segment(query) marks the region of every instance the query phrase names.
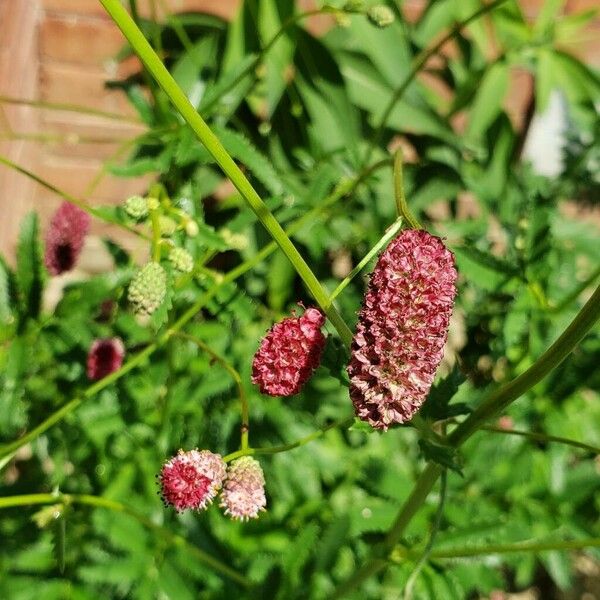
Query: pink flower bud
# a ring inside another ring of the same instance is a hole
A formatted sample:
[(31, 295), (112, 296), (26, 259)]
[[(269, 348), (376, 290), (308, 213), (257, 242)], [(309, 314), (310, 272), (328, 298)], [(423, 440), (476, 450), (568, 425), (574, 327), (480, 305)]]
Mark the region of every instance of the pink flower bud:
[(326, 318), (317, 308), (308, 308), (301, 317), (289, 317), (274, 325), (263, 339), (253, 361), (252, 382), (259, 386), (261, 393), (273, 396), (289, 396), (297, 394), (319, 364), (326, 340), (321, 330)]
[(221, 505), (225, 510), (225, 514), (229, 515), (232, 519), (247, 520), (251, 518), (257, 518), (260, 511), (265, 511), (266, 501), (264, 486), (265, 482), (262, 469), (258, 461), (249, 456), (244, 456), (232, 462), (228, 469), (227, 476), (221, 496)]
[(63, 202), (54, 215), (46, 234), (45, 256), (44, 261), (49, 272), (53, 275), (58, 275), (73, 268), (82, 249), (85, 237), (88, 232), (90, 224), (90, 217), (85, 211), (68, 202)]
[(453, 255), (444, 245), (442, 240), (422, 230), (405, 230), (394, 239), (380, 256), (371, 276), (361, 311), (351, 350), (351, 361), (348, 368), (350, 379), (350, 395), (359, 418), (370, 423), (374, 428), (386, 430), (392, 423), (401, 423), (409, 421), (425, 400), (442, 357), (456, 292), (455, 284), (457, 276)]
[(163, 501), (167, 505), (172, 505), (178, 512), (188, 509), (203, 510), (211, 503), (221, 486), (226, 474), (226, 465), (220, 456), (207, 450), (192, 450), (185, 452), (181, 449), (178, 454), (165, 463), (158, 477)]
[(122, 365), (125, 353), (125, 348), (120, 338), (110, 338), (106, 339), (96, 339), (90, 348), (87, 359), (87, 375), (89, 379), (95, 381), (103, 378), (107, 375), (119, 369)]

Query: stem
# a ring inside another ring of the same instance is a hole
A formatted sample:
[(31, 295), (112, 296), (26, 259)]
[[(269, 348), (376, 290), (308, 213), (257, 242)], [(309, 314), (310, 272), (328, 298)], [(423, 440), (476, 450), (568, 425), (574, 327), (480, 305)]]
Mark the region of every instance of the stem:
[(341, 338), (348, 346), (353, 335), (347, 325), (333, 305), (328, 305), (328, 295), (285, 232), (246, 177), (202, 118), (196, 111), (145, 38), (130, 16), (118, 0), (99, 0), (145, 65), (148, 71), (165, 92), (174, 106), (191, 128), (251, 208), (290, 261), (315, 299), (338, 332)]
[[(552, 370), (561, 363), (591, 329), (600, 316), (600, 286), (563, 333), (537, 361), (521, 375), (494, 392), (461, 424), (448, 436), (448, 443), (456, 447), (463, 443), (489, 419), (502, 410), (536, 384)], [(389, 552), (397, 544), (411, 520), (425, 500), (443, 469), (436, 463), (429, 462), (415, 484), (410, 496), (402, 507), (383, 543), (383, 550)], [(388, 562), (375, 554), (352, 578), (342, 584), (334, 594), (334, 598), (344, 597), (347, 592), (361, 584), (364, 580), (384, 569)]]
[(369, 143), (364, 163), (369, 161), (373, 148), (379, 144), (388, 119), (396, 104), (402, 97), (416, 76), (429, 59), (437, 53), (445, 44), (456, 36), (464, 27), (493, 10), (508, 0), (496, 0), (487, 5), (483, 6), (468, 17), (457, 24), (431, 48), (422, 50), (414, 60), (412, 68), (398, 88), (394, 91), (377, 125)]
[(160, 538), (168, 541), (171, 545), (180, 547), (184, 546), (200, 561), (211, 567), (220, 574), (225, 576), (245, 587), (249, 587), (253, 584), (246, 578), (228, 566), (208, 554), (181, 536), (173, 533), (167, 528), (155, 523), (142, 514), (119, 502), (101, 497), (83, 494), (32, 494), (0, 498), (0, 509), (13, 507), (45, 504), (84, 505), (105, 509), (129, 515), (148, 528), (160, 534)]
[(499, 434), (512, 435), (525, 437), (529, 439), (542, 442), (563, 444), (583, 449), (594, 454), (600, 455), (600, 447), (597, 447), (563, 437), (554, 436), (545, 434), (511, 429), (504, 429), (492, 426), (484, 426), (480, 429)]
[(401, 148), (398, 148), (394, 157), (394, 167), (393, 171), (394, 179), (394, 193), (397, 212), (398, 216), (403, 218), (408, 223), (412, 229), (422, 229), (418, 221), (412, 214), (406, 201), (403, 182), (403, 157)]
[(447, 486), (447, 470), (444, 470), (441, 475), (440, 494), (440, 500), (430, 535), (426, 546), (407, 582), (404, 591), (404, 600), (411, 600), (413, 591), (414, 585), (419, 574), (431, 555), (436, 536), (440, 528), (446, 496)]
[(161, 248), (161, 233), (159, 217), (159, 210), (157, 209), (150, 210), (150, 215), (152, 230), (152, 258), (153, 262), (160, 262)]
[(330, 302), (332, 302), (347, 286), (352, 280), (371, 260), (396, 234), (400, 229), (402, 225), (402, 218), (399, 217), (388, 229), (384, 235), (380, 239), (363, 258), (352, 270), (342, 282), (335, 289), (330, 296)]
[(98, 219), (118, 226), (144, 239), (150, 238), (136, 229), (117, 220), (109, 217), (88, 204), (82, 199), (78, 198), (67, 192), (56, 187), (52, 184), (36, 175), (36, 174), (10, 160), (0, 154), (0, 164), (3, 164), (33, 180), (45, 188), (61, 197), (65, 200), (73, 204)]
[(342, 428), (350, 426), (354, 421), (354, 416), (342, 420), (334, 422), (317, 430), (310, 434), (293, 442), (279, 446), (255, 448), (249, 448), (236, 451), (225, 456), (223, 460), (227, 462), (246, 455), (275, 454), (288, 451), (304, 445), (322, 436), (328, 431), (338, 427)]
[(248, 446), (249, 426), (249, 405), (240, 374), (231, 363), (214, 351), (203, 341), (197, 337), (186, 333), (179, 332), (175, 334), (179, 338), (188, 340), (194, 343), (205, 352), (211, 356), (214, 360), (220, 363), (231, 376), (237, 388), (241, 407), (242, 422), (241, 423), (241, 450), (246, 450), (250, 447)]

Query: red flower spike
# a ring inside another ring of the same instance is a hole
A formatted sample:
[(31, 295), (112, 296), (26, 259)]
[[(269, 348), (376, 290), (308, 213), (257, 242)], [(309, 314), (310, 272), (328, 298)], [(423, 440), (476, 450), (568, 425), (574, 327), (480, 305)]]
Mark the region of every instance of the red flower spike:
[(58, 275), (73, 268), (82, 249), (84, 241), (90, 226), (90, 217), (85, 211), (68, 202), (63, 202), (54, 215), (46, 234), (45, 254), (44, 259), (48, 271), (53, 275)]
[(348, 369), (350, 380), (350, 395), (359, 418), (370, 423), (375, 428), (385, 430), (392, 424), (409, 421), (425, 400), (442, 357), (456, 292), (455, 284), (457, 276), (453, 254), (445, 247), (441, 239), (421, 230), (405, 230), (394, 239), (380, 256), (371, 276), (361, 311), (351, 350), (351, 359)]
[(319, 364), (326, 340), (321, 330), (326, 318), (317, 308), (308, 308), (301, 317), (294, 316), (289, 317), (274, 325), (263, 339), (253, 361), (252, 372), (252, 382), (259, 386), (261, 393), (273, 396), (290, 396), (297, 394)]
[(107, 375), (117, 370), (122, 366), (125, 353), (125, 348), (120, 338), (110, 338), (106, 339), (96, 339), (90, 348), (87, 359), (87, 375), (89, 379), (95, 381), (103, 378)]
[(171, 505), (179, 512), (188, 509), (202, 510), (206, 508), (213, 500), (221, 486), (226, 474), (226, 466), (220, 455), (211, 452), (207, 450), (193, 450), (185, 452), (181, 449), (178, 454), (165, 463), (158, 477), (162, 496), (165, 505)]

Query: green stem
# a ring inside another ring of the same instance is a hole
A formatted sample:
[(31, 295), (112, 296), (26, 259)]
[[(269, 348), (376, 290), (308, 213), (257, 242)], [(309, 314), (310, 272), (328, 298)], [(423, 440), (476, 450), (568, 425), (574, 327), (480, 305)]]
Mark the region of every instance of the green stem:
[(153, 262), (160, 262), (161, 248), (161, 233), (159, 215), (159, 209), (150, 209), (150, 217), (152, 229), (152, 258)]
[(192, 342), (209, 355), (216, 361), (220, 363), (233, 379), (238, 391), (241, 409), (241, 450), (246, 450), (249, 446), (248, 438), (249, 436), (249, 405), (240, 374), (232, 364), (213, 350), (203, 341), (197, 337), (186, 333), (179, 332), (175, 334), (178, 337)]
[(419, 72), (431, 57), (438, 53), (445, 44), (459, 34), (464, 27), (493, 10), (508, 0), (496, 0), (482, 7), (462, 21), (457, 24), (431, 48), (423, 50), (415, 59), (411, 69), (399, 87), (395, 90), (386, 106), (370, 140), (364, 162), (368, 162), (374, 148), (379, 144), (388, 120), (396, 104), (402, 97)]
[(124, 224), (115, 219), (109, 217), (88, 204), (83, 200), (74, 196), (66, 191), (62, 190), (25, 168), (15, 163), (4, 156), (0, 155), (0, 163), (20, 173), (33, 180), (45, 188), (85, 211), (89, 214), (101, 220), (118, 226), (144, 239), (149, 239), (147, 236), (131, 226)]
[(308, 435), (293, 442), (279, 446), (255, 448), (249, 448), (236, 451), (225, 456), (223, 460), (227, 462), (246, 455), (275, 454), (288, 451), (304, 445), (323, 436), (328, 431), (335, 428), (341, 428), (348, 427), (355, 421), (353, 416), (332, 423), (319, 429)]
[(159, 534), (162, 540), (167, 540), (170, 545), (179, 547), (184, 546), (201, 562), (209, 566), (218, 573), (227, 577), (245, 587), (249, 587), (253, 584), (246, 578), (227, 565), (214, 558), (181, 536), (173, 533), (167, 528), (157, 524), (139, 512), (119, 502), (101, 497), (83, 494), (62, 494), (36, 494), (13, 496), (0, 498), (0, 509), (5, 508), (46, 504), (83, 505), (110, 510), (111, 511), (129, 515), (148, 528)]
[(394, 167), (393, 171), (394, 179), (394, 193), (397, 212), (398, 216), (404, 219), (409, 224), (412, 229), (422, 229), (418, 221), (412, 214), (407, 203), (404, 190), (403, 177), (403, 159), (402, 150), (398, 148), (394, 157)]
[(347, 325), (333, 305), (328, 305), (328, 296), (316, 277), (275, 218), (246, 177), (202, 118), (196, 111), (152, 48), (128, 13), (117, 0), (99, 0), (102, 4), (147, 68), (148, 71), (166, 93), (172, 103), (200, 140), (251, 208), (290, 261), (343, 340), (348, 346), (353, 335)]
[(511, 429), (507, 429), (491, 426), (484, 426), (480, 429), (499, 434), (521, 436), (536, 441), (548, 443), (558, 443), (583, 449), (594, 454), (600, 455), (600, 447), (597, 447), (581, 442), (562, 437), (554, 436), (545, 434)]
[[(449, 444), (458, 447), (463, 443), (488, 420), (503, 410), (511, 403), (535, 385), (553, 369), (561, 363), (591, 329), (600, 317), (600, 286), (563, 333), (537, 361), (521, 375), (492, 393), (472, 414), (449, 435), (447, 439)], [(443, 469), (438, 464), (430, 462), (415, 483), (413, 490), (399, 512), (382, 545), (384, 556), (394, 548), (402, 536), (406, 528), (427, 497), (441, 473)], [(358, 586), (366, 579), (387, 567), (387, 560), (375, 554), (354, 576), (340, 586), (334, 594), (335, 598), (344, 597), (348, 591)]]
[(380, 239), (337, 287), (330, 296), (330, 302), (332, 302), (347, 286), (354, 278), (371, 260), (397, 233), (400, 229), (402, 225), (402, 218), (398, 218), (388, 229), (384, 235)]

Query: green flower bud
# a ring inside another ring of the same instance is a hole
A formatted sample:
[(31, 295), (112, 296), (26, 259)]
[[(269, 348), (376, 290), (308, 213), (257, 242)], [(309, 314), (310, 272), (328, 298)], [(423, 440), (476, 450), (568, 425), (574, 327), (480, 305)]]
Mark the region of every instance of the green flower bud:
[(380, 28), (384, 28), (388, 26), (393, 23), (395, 19), (394, 12), (388, 7), (384, 5), (376, 5), (369, 8), (367, 12), (367, 16), (370, 21), (375, 25)]
[(140, 269), (131, 282), (128, 291), (128, 300), (132, 305), (135, 313), (139, 315), (150, 315), (160, 306), (164, 299), (166, 294), (167, 278), (166, 272), (161, 265), (155, 262), (150, 262)]
[(174, 220), (168, 217), (161, 215), (159, 217), (159, 223), (160, 233), (165, 236), (170, 236), (174, 234), (177, 229), (177, 224)]
[(132, 196), (125, 200), (124, 207), (127, 214), (134, 219), (138, 220), (144, 218), (148, 215), (148, 205), (146, 199), (140, 196)]
[(169, 260), (172, 264), (175, 269), (181, 272), (185, 273), (189, 273), (193, 270), (194, 264), (193, 257), (185, 249), (181, 248), (173, 248), (169, 254)]
[(153, 197), (149, 197), (148, 199), (147, 197), (147, 205), (149, 210), (152, 211), (159, 209), (160, 203), (158, 199)]
[(199, 229), (198, 225), (195, 221), (191, 220), (185, 224), (185, 230), (186, 234), (190, 237), (194, 237), (199, 233)]

